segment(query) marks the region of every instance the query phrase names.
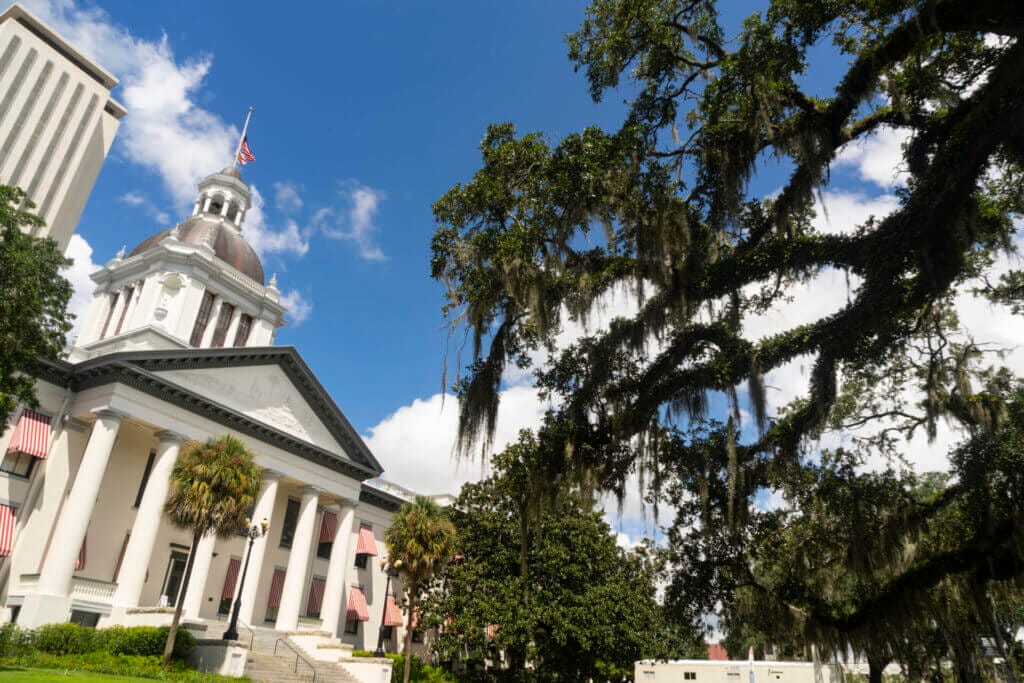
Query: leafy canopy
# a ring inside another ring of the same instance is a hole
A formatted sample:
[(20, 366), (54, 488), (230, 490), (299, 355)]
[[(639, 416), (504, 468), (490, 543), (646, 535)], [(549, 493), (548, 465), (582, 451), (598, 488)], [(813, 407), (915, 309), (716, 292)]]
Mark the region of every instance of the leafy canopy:
[[(678, 572), (693, 570), (700, 600), (687, 613), (716, 604), (705, 596), (764, 590), (779, 622), (825, 644), (889, 653), (930, 620), (946, 581), (967, 576), (975, 587), (1017, 576), (1024, 560), (1017, 538), (1019, 499), (1006, 499), (1002, 528), (989, 516), (970, 516), (964, 533), (933, 537), (919, 547), (918, 534), (950, 513), (980, 515), (969, 503), (1009, 474), (984, 448), (968, 472), (959, 470), (960, 451), (950, 461), (961, 475), (925, 506), (908, 493), (917, 485), (895, 474), (907, 440), (919, 431), (933, 439), (942, 419), (964, 429), (973, 449), (986, 438), (1007, 438), (1018, 381), (1006, 368), (985, 368), (986, 350), (956, 316), (956, 296), (978, 290), (1000, 303), (1020, 308), (1022, 274), (993, 277), (996, 257), (1015, 250), (1015, 223), (1024, 208), (1024, 4), (992, 0), (772, 0), (728, 36), (714, 0), (594, 0), (569, 44), (570, 57), (587, 78), (595, 101), (625, 84), (635, 95), (619, 130), (587, 129), (554, 142), (539, 133), (519, 134), (512, 124), (492, 125), (481, 143), (482, 166), (469, 183), (454, 186), (435, 203), (432, 274), (447, 287), (444, 311), (455, 333), (467, 333), (473, 360), (459, 382), (461, 451), (487, 446), (493, 433), (503, 375), (510, 365), (535, 369), (538, 388), (554, 402), (539, 438), (550, 444), (533, 480), (559, 477), (621, 493), (628, 476), (639, 473), (654, 484), (653, 501), (667, 498), (706, 541), (676, 558)], [(906, 136), (900, 168), (905, 173), (891, 212), (826, 232), (815, 227), (814, 202), (831, 185), (831, 167), (842, 149), (893, 129)], [(827, 272), (847, 276), (850, 295), (831, 312), (759, 337), (748, 324)], [(585, 322), (615, 291), (634, 292), (636, 310), (560, 349), (557, 338), (567, 321)], [(772, 414), (765, 398), (765, 374), (799, 362), (810, 368), (806, 383), (793, 402)], [(804, 87), (815, 54), (831, 49), (847, 64), (824, 92)], [(789, 174), (773, 197), (758, 196), (750, 185), (772, 162)], [(794, 518), (763, 515), (754, 503), (769, 490), (787, 496)], [(824, 462), (819, 439), (830, 434), (849, 443), (850, 450)], [(846, 564), (844, 580), (815, 564), (831, 556)], [(781, 563), (773, 547), (796, 551), (805, 566)], [(892, 465), (893, 473), (864, 475), (867, 459)], [(708, 406), (727, 405), (708, 422)]]
[(60, 271), (72, 262), (63, 257), (52, 240), (36, 238), (25, 232), (43, 225), (41, 218), (16, 207), (24, 205), (31, 208), (23, 192), (16, 188), (0, 185), (0, 425), (5, 423), (20, 402), (36, 406), (34, 383), (40, 369), (39, 358), (56, 359), (62, 354), (72, 318), (66, 309), (71, 295), (71, 287)]

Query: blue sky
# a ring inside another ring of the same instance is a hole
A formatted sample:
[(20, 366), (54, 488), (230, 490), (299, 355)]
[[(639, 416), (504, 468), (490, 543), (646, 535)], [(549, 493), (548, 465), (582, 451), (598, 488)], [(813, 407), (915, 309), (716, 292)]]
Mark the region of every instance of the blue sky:
[[(429, 278), (429, 240), (435, 228), (429, 205), (456, 182), (469, 180), (479, 165), (478, 145), (488, 123), (504, 121), (557, 138), (590, 125), (617, 128), (628, 92), (609, 93), (600, 106), (591, 102), (583, 74), (574, 73), (562, 38), (580, 24), (586, 3), (576, 0), (408, 2), (250, 3), (24, 0), (27, 6), (123, 81), (114, 94), (129, 109), (71, 244), (79, 302), (88, 294), (85, 271), (189, 214), (197, 180), (229, 163), (247, 107), (256, 107), (248, 137), (258, 160), (242, 169), (263, 204), (249, 214), (243, 234), (261, 251), (266, 272), (278, 272), (279, 285), (293, 307), (292, 323), (279, 332), (278, 343), (295, 345), (398, 483), (428, 492), (457, 490), (459, 482), (481, 475), (480, 463), (454, 463), (450, 456), (456, 418), (454, 400), (442, 401), (441, 375), (445, 340), (440, 286)], [(871, 214), (884, 215), (894, 207), (903, 132), (887, 130), (843, 152), (833, 169), (834, 186), (821, 196), (829, 214), (817, 222), (825, 230), (848, 231)], [(826, 272), (797, 292), (796, 300), (747, 325), (756, 337), (836, 310), (846, 302), (849, 284), (842, 274)], [(526, 378), (508, 377), (496, 442), (512, 440), (519, 428), (533, 426), (544, 408)], [(786, 403), (805, 385), (807, 358), (768, 376), (772, 408)], [(805, 79), (808, 90), (826, 96), (842, 62), (821, 49)], [(1024, 334), (1018, 318), (998, 318), (976, 305), (968, 312), (1010, 347)], [(771, 163), (755, 181), (756, 192), (769, 194), (783, 184), (785, 169)], [(629, 501), (618, 526), (633, 536), (650, 525)], [(631, 309), (629, 296), (610, 301), (604, 319)], [(735, 3), (726, 23), (736, 28), (751, 5)], [(938, 452), (927, 445), (919, 453), (922, 463)]]

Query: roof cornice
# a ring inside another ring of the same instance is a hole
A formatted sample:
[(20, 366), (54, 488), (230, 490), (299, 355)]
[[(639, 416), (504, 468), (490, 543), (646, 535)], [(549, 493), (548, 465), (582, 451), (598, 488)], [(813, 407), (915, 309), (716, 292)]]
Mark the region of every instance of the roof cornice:
[[(384, 470), (364, 442), (306, 364), (294, 347), (282, 346), (124, 352), (105, 355), (73, 365), (64, 361), (42, 361), (41, 379), (78, 391), (113, 383), (119, 383), (139, 390), (231, 428), (277, 446), (303, 458), (362, 481), (380, 475)], [(335, 439), (346, 448), (353, 460), (346, 459), (252, 418), (155, 374), (162, 371), (251, 366), (256, 365), (277, 365), (285, 372)]]

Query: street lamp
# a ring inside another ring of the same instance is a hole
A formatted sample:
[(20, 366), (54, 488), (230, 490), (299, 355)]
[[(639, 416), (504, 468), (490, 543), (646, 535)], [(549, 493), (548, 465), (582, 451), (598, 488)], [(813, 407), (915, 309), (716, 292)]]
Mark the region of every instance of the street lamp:
[(253, 545), (256, 540), (266, 535), (269, 528), (269, 521), (265, 518), (258, 524), (253, 524), (251, 519), (246, 519), (247, 528), (245, 533), (249, 540), (245, 561), (233, 605), (231, 620), (227, 629), (221, 637), (225, 640), (238, 640), (237, 624), (240, 610), (240, 602)]
[(374, 656), (380, 658), (385, 656), (383, 646), (383, 642), (385, 623), (387, 612), (387, 598), (390, 593), (390, 585), (392, 578), (398, 576), (398, 570), (402, 564), (402, 560), (397, 560), (394, 564), (390, 565), (385, 561), (381, 561), (381, 567), (386, 573), (387, 578), (382, 612), (382, 616), (378, 632), (378, 641)]

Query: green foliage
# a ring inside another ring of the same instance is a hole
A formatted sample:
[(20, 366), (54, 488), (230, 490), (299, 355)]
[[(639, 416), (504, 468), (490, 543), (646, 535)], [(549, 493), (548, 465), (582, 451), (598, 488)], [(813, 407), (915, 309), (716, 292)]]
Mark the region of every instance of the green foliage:
[(189, 669), (183, 662), (175, 661), (166, 666), (162, 665), (158, 656), (115, 655), (105, 652), (59, 655), (35, 651), (18, 656), (8, 656), (0, 657), (0, 667), (27, 667), (68, 671), (78, 671), (119, 676), (162, 680), (167, 681), (205, 683), (247, 683), (248, 678), (231, 678), (209, 673), (201, 673), (193, 669)]
[[(35, 630), (21, 629), (15, 624), (7, 624), (0, 628), (0, 656), (19, 656), (34, 652), (59, 655), (104, 652), (114, 655), (125, 655), (149, 657), (161, 655), (170, 629), (165, 627), (137, 626), (133, 627), (115, 626), (103, 629), (88, 628), (69, 623), (43, 625)], [(186, 660), (195, 647), (195, 640), (191, 633), (183, 630), (176, 640), (173, 655), (176, 660)]]
[(46, 624), (35, 630), (32, 640), (34, 649), (51, 654), (80, 654), (99, 651), (103, 648), (96, 629), (82, 627), (71, 623)]
[[(405, 581), (407, 592), (407, 625), (403, 652), (408, 655), (411, 651), (412, 619), (423, 590), (436, 573), (444, 567), (451, 557), (455, 538), (455, 529), (446, 512), (432, 499), (419, 495), (410, 503), (404, 504), (395, 515), (385, 537), (389, 552), (389, 562), (399, 573)], [(404, 683), (410, 682), (412, 659), (404, 662)]]
[[(577, 490), (551, 488), (548, 482), (543, 503), (532, 507), (541, 490), (543, 447), (530, 432), (522, 432), (519, 442), (494, 459), (494, 475), (480, 482), (465, 485), (457, 501), (458, 558), (439, 575), (424, 601), (423, 626), (440, 628), (434, 648), (442, 661), (469, 653), (483, 660), (502, 650), (509, 668), (520, 675), (530, 667), (536, 674), (565, 680), (616, 679), (614, 671), (630, 669), (634, 660), (651, 656), (681, 656), (679, 635), (669, 628), (655, 599), (655, 583), (660, 571), (657, 555), (648, 547), (626, 552), (618, 547), (610, 528)], [(534, 524), (524, 524), (527, 516), (533, 516)]]
[[(408, 680), (413, 683), (454, 683), (455, 679), (447, 672), (442, 669), (424, 663), (418, 657), (412, 656), (410, 663), (410, 671)], [(392, 683), (402, 683), (405, 666), (405, 659), (403, 655), (388, 653), (386, 657), (392, 660), (392, 672), (391, 679)]]
[(36, 405), (35, 380), (41, 369), (40, 359), (56, 359), (62, 354), (72, 318), (66, 311), (72, 288), (60, 271), (72, 262), (62, 256), (53, 240), (35, 238), (22, 231), (43, 225), (35, 215), (16, 208), (23, 204), (32, 209), (22, 190), (0, 184), (0, 424), (5, 424), (18, 404)]
[[(128, 627), (114, 626), (97, 631), (101, 639), (103, 650), (115, 655), (157, 656), (162, 654), (169, 632), (168, 627), (148, 627), (144, 626)], [(195, 638), (188, 630), (178, 632), (175, 642), (173, 657), (182, 660), (187, 659), (195, 647)]]
[[(197, 547), (202, 537), (211, 534), (226, 539), (249, 525), (248, 510), (252, 508), (262, 485), (262, 474), (242, 441), (229, 434), (215, 439), (211, 438), (204, 444), (193, 444), (180, 455), (172, 468), (170, 492), (164, 508), (173, 525), (192, 530), (192, 548)], [(163, 654), (164, 664), (169, 663), (173, 654), (184, 601), (178, 600)], [(181, 596), (187, 594), (194, 561), (194, 553), (190, 553), (180, 589)]]
[[(589, 129), (555, 140), (502, 123), (489, 127), (480, 146), (481, 167), (469, 182), (454, 186), (435, 203), (432, 275), (444, 284), (451, 332), (474, 340), (467, 375), (458, 379), (460, 452), (487, 445), (495, 426), (502, 378), (509, 365), (536, 369), (537, 386), (553, 404), (538, 439), (548, 445), (529, 491), (543, 494), (545, 480), (618, 493), (633, 474), (652, 484), (650, 499), (677, 512), (670, 533), (675, 581), (669, 595), (676, 617), (697, 627), (718, 603), (739, 622), (757, 616), (752, 639), (769, 632), (785, 646), (802, 641), (920, 665), (950, 656), (962, 680), (977, 680), (978, 635), (1002, 629), (988, 604), (1024, 575), (1020, 498), (1006, 443), (1016, 443), (1019, 380), (1006, 368), (986, 367), (987, 351), (956, 316), (956, 301), (996, 273), (996, 257), (1014, 251), (1015, 222), (1024, 212), (1022, 5), (998, 0), (853, 0), (846, 2), (772, 0), (730, 36), (713, 0), (593, 0), (579, 30), (568, 38), (570, 59), (586, 75), (595, 101), (625, 84), (634, 97), (618, 131)], [(814, 212), (815, 201), (832, 188), (831, 170), (843, 150), (897, 128), (906, 134), (900, 166), (906, 176), (884, 214), (824, 231)], [(920, 496), (921, 481), (901, 463), (909, 439), (920, 433), (933, 440), (944, 420), (970, 439), (950, 460), (956, 478)], [(766, 334), (753, 319), (790, 300), (817, 277), (833, 271), (849, 277), (848, 296), (826, 312)], [(585, 323), (617, 291), (634, 294), (632, 310), (561, 349), (559, 336), (568, 322)], [(786, 407), (769, 410), (764, 375), (806, 363), (806, 384)], [(1018, 268), (981, 292), (1019, 312), (1022, 277)], [(790, 175), (768, 200), (752, 180), (777, 161)], [(844, 65), (829, 83), (805, 75), (828, 50), (831, 63)], [(757, 504), (769, 494), (785, 495), (786, 509), (766, 513)], [(825, 437), (849, 448), (822, 454)], [(543, 524), (543, 516), (524, 515), (526, 526)], [(493, 543), (502, 558), (516, 545)], [(487, 586), (508, 600), (508, 588)]]
[(247, 526), (247, 511), (253, 506), (262, 484), (262, 475), (243, 442), (229, 434), (202, 444), (195, 444), (185, 450), (175, 463), (171, 476), (171, 490), (164, 508), (172, 523), (181, 528), (190, 529), (200, 536), (212, 533), (222, 538), (228, 538)]

